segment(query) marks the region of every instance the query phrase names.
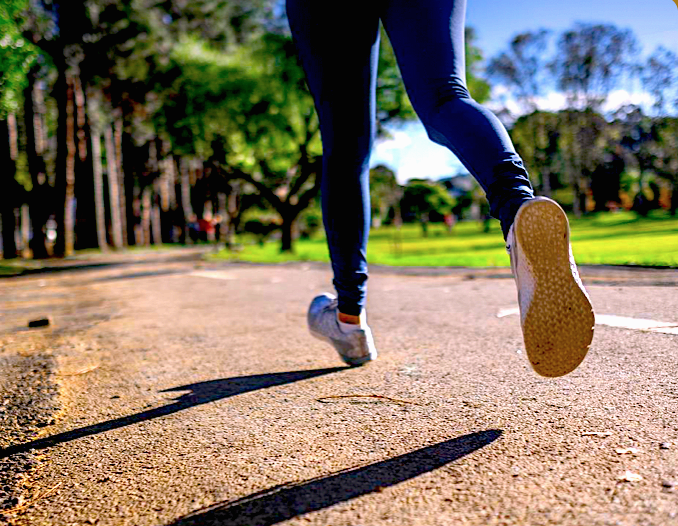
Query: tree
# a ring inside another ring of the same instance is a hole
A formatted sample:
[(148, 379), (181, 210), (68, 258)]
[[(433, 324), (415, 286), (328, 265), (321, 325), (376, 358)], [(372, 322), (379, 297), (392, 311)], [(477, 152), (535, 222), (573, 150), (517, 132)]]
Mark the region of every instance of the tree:
[(517, 102), (524, 114), (531, 113), (529, 117), (521, 118), (514, 125), (511, 133), (514, 141), (522, 144), (518, 149), (526, 162), (534, 179), (538, 180), (538, 187), (542, 194), (547, 196), (551, 194), (551, 173), (549, 169), (549, 153), (553, 151), (553, 130), (548, 128), (550, 124), (548, 114), (538, 111), (538, 97), (544, 93), (544, 86), (548, 85), (548, 72), (545, 52), (548, 42), (549, 33), (545, 29), (533, 32), (527, 32), (516, 35), (510, 43), (508, 49), (502, 52), (491, 60), (487, 69), (489, 76), (501, 82)]
[(558, 40), (555, 58), (550, 62), (550, 67), (555, 77), (557, 85), (567, 96), (570, 108), (599, 110), (614, 86), (635, 68), (634, 60), (638, 47), (635, 37), (631, 30), (619, 29), (615, 25), (579, 23), (562, 34)]
[(421, 224), (423, 237), (427, 237), (428, 233), (428, 225), (432, 214), (445, 215), (450, 213), (455, 203), (454, 199), (441, 184), (430, 181), (413, 179), (408, 182), (404, 189), (401, 205), (404, 216), (410, 216), (415, 218)]
[(653, 108), (656, 116), (665, 116), (668, 110), (678, 108), (678, 78), (676, 71), (678, 68), (678, 56), (671, 51), (663, 47), (659, 47), (654, 52), (647, 60), (642, 71), (642, 75), (643, 87), (654, 97)]
[(465, 47), (466, 69), (466, 80), (469, 91), (472, 97), (477, 101), (481, 103), (489, 99), (490, 93), (490, 86), (488, 82), (481, 77), (481, 65), (483, 61), (483, 54), (481, 49), (476, 45), (477, 37), (475, 31), (472, 27), (465, 27)]
[(487, 72), (490, 77), (498, 81), (509, 90), (524, 112), (535, 112), (538, 108), (537, 97), (544, 92), (544, 86), (548, 85), (547, 72), (547, 61), (545, 53), (548, 42), (549, 32), (543, 29), (533, 32), (527, 32), (516, 35), (511, 41), (507, 50), (503, 51), (491, 59), (487, 68)]
[[(21, 113), (24, 93), (29, 85), (29, 78), (33, 78), (29, 70), (34, 71), (37, 54), (36, 48), (21, 37), (21, 28), (25, 20), (29, 0), (7, 0), (0, 4), (0, 167), (2, 173), (2, 190), (0, 194), (0, 215), (2, 219), (3, 256), (6, 260), (17, 256), (14, 239), (15, 219), (14, 211), (25, 199), (23, 188), (15, 179), (17, 168), (19, 140), (16, 115)], [(32, 120), (29, 124), (32, 129)]]
[(372, 227), (380, 227), (386, 218), (390, 208), (397, 204), (402, 197), (402, 189), (398, 184), (394, 172), (383, 165), (378, 165), (370, 170), (370, 198), (372, 213)]
[(539, 111), (535, 110), (531, 113), (522, 116), (517, 119), (510, 130), (511, 137), (525, 164), (537, 189), (544, 195), (550, 195), (553, 187), (553, 179), (557, 177), (558, 169), (556, 162), (559, 146), (559, 139), (561, 132), (561, 119), (558, 113)]
[(2, 186), (2, 192), (0, 192), (0, 218), (2, 222), (2, 253), (4, 259), (11, 259), (17, 257), (17, 251), (14, 237), (15, 227), (16, 229), (14, 210), (16, 206), (17, 187), (18, 185), (15, 180), (16, 164), (10, 143), (10, 123), (6, 120), (0, 120), (0, 172), (2, 176), (0, 183)]
[(660, 177), (670, 185), (671, 191), (670, 213), (675, 216), (678, 209), (678, 118), (674, 117), (664, 117), (653, 120), (652, 131), (653, 140), (650, 144), (652, 155), (650, 160), (653, 173)]

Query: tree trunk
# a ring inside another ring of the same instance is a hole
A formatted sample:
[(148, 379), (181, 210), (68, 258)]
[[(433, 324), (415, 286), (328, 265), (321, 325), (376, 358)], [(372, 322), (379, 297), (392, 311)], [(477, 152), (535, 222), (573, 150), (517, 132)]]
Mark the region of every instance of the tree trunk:
[(422, 214), (420, 217), (420, 221), (422, 229), (422, 234), (424, 238), (428, 237), (428, 228), (429, 218), (428, 214)]
[(115, 151), (111, 127), (108, 124), (103, 127), (106, 152), (106, 167), (107, 165), (109, 195), (113, 246), (117, 249), (123, 248), (122, 226), (120, 208), (120, 199), (119, 195), (120, 185), (117, 170), (117, 166), (115, 158)]
[(125, 196), (125, 219), (127, 246), (132, 245), (143, 244), (141, 239), (139, 187), (135, 183), (136, 167), (142, 168), (143, 164), (138, 159), (138, 150), (128, 129), (131, 124), (127, 123), (122, 126), (121, 145), (121, 157), (125, 159), (125, 162), (120, 164), (122, 171), (118, 174), (122, 177)]
[(29, 242), (31, 226), (30, 210), (28, 205), (22, 205), (20, 213), (21, 221), (21, 240), (22, 256), (26, 258), (32, 253), (32, 251), (29, 246)]
[(581, 191), (580, 186), (578, 181), (573, 184), (573, 213), (575, 217), (581, 217), (582, 213), (581, 200)]
[(145, 244), (144, 237), (144, 233), (142, 225), (142, 209), (141, 190), (137, 185), (132, 188), (133, 191), (132, 204), (134, 222), (133, 226), (134, 244), (136, 246), (141, 246)]
[(226, 211), (228, 218), (225, 236), (227, 245), (229, 248), (234, 246), (236, 241), (236, 234), (241, 216), (240, 198), (241, 186), (239, 182), (234, 182), (231, 186), (231, 190), (227, 197), (227, 211)]
[(281, 252), (293, 252), (292, 240), (292, 233), (293, 221), (288, 220), (287, 218), (283, 217), (282, 228)]
[(174, 224), (174, 212), (176, 209), (176, 194), (175, 187), (176, 175), (174, 158), (169, 155), (159, 163), (160, 171), (160, 177), (157, 183), (160, 197), (161, 237), (160, 243), (171, 243), (173, 238), (172, 231)]
[(77, 148), (76, 141), (75, 118), (74, 85), (75, 81), (72, 77), (67, 86), (67, 130), (68, 136), (67, 149), (68, 153), (66, 167), (64, 219), (64, 247), (63, 254), (68, 257), (74, 253), (74, 244), (75, 238), (74, 234), (75, 218), (75, 161)]
[(544, 168), (541, 173), (542, 179), (542, 195), (550, 198), (552, 193), (550, 176), (550, 170)]
[(77, 132), (78, 142), (78, 154), (75, 167), (76, 178), (75, 185), (76, 212), (75, 223), (75, 249), (100, 248), (97, 232), (96, 206), (94, 180), (94, 167), (95, 161), (92, 157), (91, 141), (93, 140), (90, 128), (92, 123), (97, 124), (95, 120), (89, 117), (90, 109), (95, 112), (89, 99), (95, 92), (89, 92), (86, 97), (80, 81), (76, 76), (75, 92)]
[(181, 160), (181, 201), (185, 219), (189, 219), (193, 214), (191, 203), (190, 165), (191, 161), (185, 161)]
[(101, 250), (106, 251), (108, 247), (106, 236), (106, 229), (105, 208), (103, 186), (103, 173), (101, 157), (101, 137), (98, 129), (92, 128), (91, 138), (92, 144), (92, 157), (93, 163), (94, 185), (95, 210), (96, 214), (96, 228), (98, 245)]
[(29, 243), (33, 258), (38, 259), (47, 258), (46, 238), (43, 229), (49, 216), (49, 189), (47, 181), (45, 164), (39, 149), (40, 144), (36, 135), (35, 125), (36, 109), (34, 101), (34, 92), (36, 88), (36, 72), (33, 68), (27, 75), (28, 85), (24, 92), (24, 113), (26, 136), (26, 151), (30, 175), (33, 186), (29, 197), (30, 207), (30, 216), (32, 231), (32, 236)]
[(123, 246), (128, 246), (129, 242), (128, 236), (127, 217), (126, 189), (125, 187), (126, 179), (124, 175), (123, 166), (122, 143), (123, 127), (123, 123), (122, 119), (116, 119), (114, 126), (114, 141), (116, 165), (117, 176), (119, 183), (120, 216), (122, 241)]
[(14, 259), (17, 255), (15, 236), (16, 223), (14, 211), (16, 195), (15, 194), (16, 181), (14, 179), (16, 171), (15, 159), (12, 157), (11, 138), (14, 134), (10, 130), (10, 126), (9, 119), (5, 121), (0, 121), (0, 176), (2, 176), (2, 186), (3, 190), (0, 194), (0, 215), (2, 222), (2, 253), (4, 259)]
[(151, 240), (151, 201), (152, 189), (150, 185), (144, 188), (142, 192), (141, 205), (141, 226), (143, 241), (143, 245), (150, 246)]
[(180, 241), (183, 245), (188, 242), (188, 223), (193, 215), (190, 197), (190, 190), (189, 161), (182, 159), (179, 162), (180, 171), (179, 186), (181, 209), (182, 214), (180, 220), (181, 233), (180, 237)]
[(154, 203), (152, 207), (151, 214), (151, 225), (154, 245), (161, 245), (163, 241), (162, 238), (162, 225), (161, 220), (160, 207), (158, 203)]

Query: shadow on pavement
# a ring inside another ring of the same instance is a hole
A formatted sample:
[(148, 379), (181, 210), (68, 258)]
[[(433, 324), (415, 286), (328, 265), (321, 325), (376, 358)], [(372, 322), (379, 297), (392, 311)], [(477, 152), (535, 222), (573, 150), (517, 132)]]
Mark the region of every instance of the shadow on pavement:
[(489, 444), (501, 436), (502, 431), (492, 429), (466, 435), (367, 466), (347, 469), (328, 476), (310, 480), (300, 484), (277, 486), (234, 501), (224, 502), (192, 513), (174, 522), (169, 526), (204, 526), (209, 525), (240, 526), (267, 526), (276, 524), (310, 512), (317, 511), (397, 484), (434, 470), (459, 459)]
[(147, 259), (141, 259), (133, 257), (113, 259), (106, 261), (78, 261), (44, 260), (44, 266), (36, 268), (25, 268), (2, 266), (8, 271), (5, 273), (0, 273), (0, 279), (34, 275), (78, 272), (111, 268), (121, 268), (140, 265), (153, 264), (159, 264), (183, 262), (201, 262), (202, 253), (197, 252), (193, 253), (185, 254), (178, 253), (160, 254), (155, 257)]
[(161, 392), (191, 391), (178, 397), (173, 403), (131, 415), (83, 427), (23, 444), (14, 445), (0, 450), (0, 458), (5, 458), (18, 453), (22, 453), (34, 449), (44, 449), (62, 443), (161, 417), (189, 408), (245, 393), (257, 390), (295, 382), (348, 369), (347, 366), (321, 369), (273, 373), (239, 377), (202, 382), (168, 389)]

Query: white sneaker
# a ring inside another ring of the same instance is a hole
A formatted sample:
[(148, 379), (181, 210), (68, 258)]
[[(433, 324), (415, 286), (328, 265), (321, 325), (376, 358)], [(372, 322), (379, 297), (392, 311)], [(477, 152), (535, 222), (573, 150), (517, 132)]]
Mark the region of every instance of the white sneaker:
[(370, 328), (366, 325), (366, 316), (364, 310), (360, 316), (360, 324), (354, 327), (338, 323), (338, 304), (337, 299), (334, 295), (326, 293), (316, 297), (311, 303), (308, 312), (308, 326), (312, 335), (333, 345), (344, 362), (351, 366), (357, 366), (362, 365), (377, 358), (377, 353)]
[(593, 309), (588, 295), (579, 277), (569, 241), (569, 222), (562, 208), (553, 200), (541, 196), (524, 203), (518, 211), (508, 234), (507, 247), (511, 260), (511, 266), (517, 286), (522, 328), (527, 356), (533, 368), (538, 374), (548, 377), (559, 377), (572, 371), (584, 360), (592, 340), (595, 321)]

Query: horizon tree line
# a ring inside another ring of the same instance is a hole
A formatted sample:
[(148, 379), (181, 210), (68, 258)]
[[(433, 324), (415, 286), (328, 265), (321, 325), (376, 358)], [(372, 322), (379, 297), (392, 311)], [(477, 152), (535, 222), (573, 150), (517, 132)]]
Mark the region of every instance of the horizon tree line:
[[(317, 204), (321, 147), (317, 117), (278, 2), (271, 0), (229, 0), (205, 13), (205, 0), (94, 0), (70, 5), (62, 0), (7, 0), (0, 8), (0, 160), (3, 182), (0, 205), (4, 259), (20, 255), (15, 238), (28, 242), (31, 257), (66, 256), (81, 248), (115, 248), (171, 242), (186, 242), (190, 224), (207, 217), (218, 217), (222, 239), (232, 244), (246, 210), (270, 210), (275, 216), (283, 250), (291, 250), (300, 217)], [(676, 144), (674, 56), (669, 50), (657, 50), (639, 70), (632, 33), (612, 27), (583, 24), (561, 35), (558, 45), (564, 60), (544, 61), (546, 31), (514, 38), (507, 52), (489, 61), (488, 75), (511, 88), (526, 111), (511, 123), (511, 134), (541, 190), (547, 193), (554, 187), (572, 186), (576, 203), (594, 190), (597, 199), (614, 200), (614, 188), (633, 165), (645, 176), (672, 183), (674, 214), (676, 197)], [(387, 38), (382, 39), (378, 88), (379, 133), (387, 134), (385, 125), (414, 117)], [(599, 112), (608, 93), (623, 78), (630, 79), (641, 74), (655, 102), (654, 115), (645, 115), (639, 108), (627, 109), (612, 117)], [(483, 102), (490, 94), (490, 85), (481, 72), (482, 57), (470, 28), (467, 32), (467, 73), (473, 96)], [(567, 95), (571, 108), (555, 113), (538, 111), (534, 103), (548, 74)], [(403, 192), (375, 181), (373, 192), (375, 203), (394, 199)]]

